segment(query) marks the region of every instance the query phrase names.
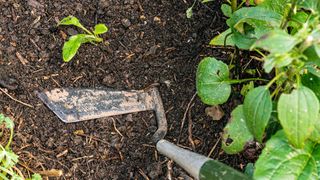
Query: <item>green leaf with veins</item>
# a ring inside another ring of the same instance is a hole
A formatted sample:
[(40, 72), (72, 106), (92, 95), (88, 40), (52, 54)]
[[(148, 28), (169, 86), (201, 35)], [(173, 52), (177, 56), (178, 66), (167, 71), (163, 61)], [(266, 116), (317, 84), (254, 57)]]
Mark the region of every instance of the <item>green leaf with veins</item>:
[(299, 56), (299, 54), (293, 51), (292, 51), (288, 53), (279, 54), (273, 53), (275, 54), (271, 54), (265, 57), (264, 60), (265, 61), (263, 67), (267, 73), (270, 73), (274, 67), (280, 68), (283, 67), (290, 65), (293, 60), (298, 58)]
[(318, 115), (318, 118), (315, 123), (315, 127), (313, 131), (312, 132), (311, 137), (310, 135), (310, 140), (319, 144), (320, 142), (320, 115)]
[(81, 45), (81, 44), (89, 42), (97, 41), (97, 39), (96, 37), (92, 35), (82, 34), (76, 34), (78, 35), (71, 36), (68, 41), (64, 43), (63, 50), (63, 58), (64, 62), (69, 62), (76, 54), (78, 50)]
[(206, 104), (211, 105), (218, 105), (223, 103), (227, 101), (230, 95), (231, 91), (231, 86), (229, 82), (229, 72), (228, 67), (226, 64), (211, 57), (207, 57), (202, 60), (199, 65), (197, 70), (196, 79), (196, 83), (197, 91), (198, 95), (202, 101)]
[(302, 76), (302, 84), (307, 87), (311, 89), (314, 92), (320, 102), (320, 77), (317, 76), (311, 73), (309, 73)]
[(222, 148), (226, 153), (231, 154), (235, 154), (240, 152), (243, 150), (246, 143), (253, 140), (253, 137), (246, 125), (245, 118), (243, 112), (243, 105), (240, 105), (232, 111), (230, 120), (224, 129), (224, 132), (222, 136)]
[(298, 6), (299, 8), (303, 8), (309, 10), (314, 14), (319, 14), (320, 8), (320, 4), (319, 0), (299, 0), (298, 2)]
[(94, 29), (94, 33), (95, 35), (102, 34), (106, 33), (108, 30), (107, 26), (104, 24), (99, 24), (95, 25)]
[(189, 7), (186, 11), (186, 15), (189, 20), (192, 16), (193, 14), (193, 7)]
[(251, 49), (256, 48), (261, 48), (272, 53), (281, 54), (286, 53), (293, 49), (300, 41), (295, 37), (290, 35), (284, 31), (279, 29), (275, 29), (259, 38), (253, 45), (251, 48)]
[(264, 8), (272, 11), (279, 14), (283, 15), (287, 13), (290, 9), (290, 4), (289, 6), (290, 0), (265, 0), (260, 4), (257, 6), (262, 7)]
[(319, 105), (319, 101), (317, 97), (313, 91), (305, 86), (302, 86), (297, 89), (293, 90), (290, 94), (282, 94), (279, 99), (277, 108), (278, 112), (278, 116), (279, 120), (290, 143), (297, 148), (304, 148), (305, 140), (310, 137), (311, 134), (314, 129), (314, 126), (318, 117), (319, 109), (320, 111)]
[(230, 46), (234, 46), (234, 43), (232, 37), (233, 35), (231, 33), (231, 29), (227, 29), (227, 30), (216, 36), (211, 40), (209, 44), (215, 46), (225, 46), (223, 45)]
[(82, 29), (88, 33), (88, 34), (92, 34), (91, 32), (84, 27), (76, 17), (72, 16), (69, 16), (61, 20), (58, 24), (58, 26), (61, 25), (73, 25)]
[(232, 15), (232, 10), (230, 5), (226, 4), (222, 4), (221, 7), (221, 9), (223, 13), (226, 17), (231, 17)]
[(242, 33), (243, 33), (244, 25), (246, 23), (250, 24), (252, 26), (257, 23), (261, 23), (264, 25), (258, 24), (260, 25), (255, 27), (258, 28), (262, 29), (266, 27), (279, 27), (281, 23), (282, 17), (281, 15), (270, 10), (264, 8), (258, 7), (251, 7), (249, 8), (245, 7), (240, 9), (233, 13), (233, 15), (227, 21), (227, 25), (228, 23), (229, 27), (234, 28), (238, 31)]
[(268, 124), (272, 111), (272, 102), (270, 93), (267, 87), (265, 86), (262, 86), (255, 88), (248, 93), (245, 98), (243, 107), (246, 124), (249, 130), (253, 135), (259, 142), (262, 142), (263, 137), (265, 129)]
[(282, 179), (297, 179), (301, 180), (308, 179), (318, 179), (318, 172), (317, 165), (316, 161), (319, 161), (318, 154), (320, 154), (320, 150), (319, 145), (314, 145), (316, 144), (308, 141), (303, 149), (296, 149), (291, 146), (286, 138), (285, 133), (281, 130), (270, 139), (267, 143), (255, 165), (255, 169), (253, 178), (258, 180), (261, 179), (265, 180)]

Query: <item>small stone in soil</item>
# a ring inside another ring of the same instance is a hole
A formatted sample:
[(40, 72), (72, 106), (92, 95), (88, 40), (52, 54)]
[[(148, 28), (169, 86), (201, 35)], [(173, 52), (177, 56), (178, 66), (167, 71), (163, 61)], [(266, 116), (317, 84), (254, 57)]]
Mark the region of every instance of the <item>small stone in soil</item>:
[(115, 78), (110, 74), (108, 75), (106, 75), (103, 80), (103, 84), (106, 85), (110, 85), (114, 83), (115, 83)]
[(131, 23), (129, 19), (122, 19), (121, 22), (123, 26), (127, 28), (131, 26)]

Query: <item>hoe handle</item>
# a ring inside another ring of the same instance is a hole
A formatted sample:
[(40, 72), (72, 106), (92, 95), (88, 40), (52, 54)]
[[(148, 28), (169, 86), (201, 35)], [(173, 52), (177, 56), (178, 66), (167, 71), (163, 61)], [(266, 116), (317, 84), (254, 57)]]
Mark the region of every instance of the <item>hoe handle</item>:
[(237, 180), (250, 179), (249, 177), (242, 173), (218, 161), (213, 160), (204, 156), (190, 151), (179, 147), (165, 140), (161, 140), (156, 144), (157, 149), (160, 153), (173, 160), (185, 170), (192, 176), (197, 179), (204, 180), (220, 179), (231, 180)]

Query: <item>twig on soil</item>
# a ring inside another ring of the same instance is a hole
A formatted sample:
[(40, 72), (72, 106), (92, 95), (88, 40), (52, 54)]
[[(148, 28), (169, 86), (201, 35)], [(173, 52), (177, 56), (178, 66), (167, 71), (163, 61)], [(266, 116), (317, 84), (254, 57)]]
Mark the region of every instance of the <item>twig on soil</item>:
[(17, 167), (13, 166), (13, 169), (23, 178), (21, 179), (25, 179), (22, 173)]
[(144, 10), (139, 0), (138, 1), (138, 5), (140, 12), (144, 12)]
[(213, 152), (216, 148), (221, 139), (221, 135), (210, 151), (207, 157), (210, 157), (211, 156)]
[(52, 77), (51, 76), (52, 81), (59, 87), (61, 88), (62, 86)]
[(17, 57), (24, 66), (29, 63), (19, 52), (16, 52), (16, 55)]
[(172, 167), (173, 165), (173, 161), (171, 160), (170, 159), (167, 163), (167, 170), (168, 168), (167, 174), (167, 178), (168, 180), (172, 180), (173, 178), (172, 177), (173, 171)]
[(55, 156), (58, 158), (59, 158), (67, 154), (68, 153), (68, 149), (65, 150)]
[(79, 133), (75, 133), (75, 135), (76, 135), (88, 138), (102, 143), (108, 145), (109, 145), (111, 144), (107, 142), (94, 136), (83, 134)]
[[(192, 138), (192, 128), (193, 124), (192, 122), (191, 111), (188, 111), (188, 120), (189, 118), (188, 125), (188, 139), (190, 143), (193, 150), (195, 150), (195, 144)], [(191, 108), (195, 105), (193, 104), (189, 107)]]
[(92, 158), (95, 156), (91, 155), (89, 156), (84, 156), (72, 159), (71, 161), (76, 161), (81, 159)]
[(188, 112), (192, 103), (194, 100), (197, 94), (196, 92), (191, 99), (188, 104), (185, 112), (181, 123), (179, 135), (178, 139), (177, 144), (179, 144), (183, 128), (187, 115)]
[(114, 128), (117, 133), (122, 137), (124, 137), (121, 132), (117, 129), (115, 120), (114, 119), (113, 117), (112, 119)]
[(0, 88), (0, 92), (1, 91), (11, 99), (21, 104), (31, 108), (33, 108), (35, 107), (31, 105), (23, 102), (17, 99), (16, 99), (6, 92), (4, 89)]
[(29, 39), (32, 44), (36, 47), (39, 52), (41, 51), (40, 47), (38, 46), (34, 40), (30, 38), (31, 39)]
[(150, 180), (148, 176), (146, 175), (142, 169), (139, 169), (139, 173), (145, 178), (143, 179)]
[(63, 175), (63, 171), (61, 170), (54, 169), (50, 169), (50, 170), (39, 171), (38, 173), (44, 176), (51, 177), (59, 177)]
[(18, 164), (23, 167), (29, 171), (33, 173), (34, 173), (36, 172), (25, 164), (20, 161), (18, 161)]

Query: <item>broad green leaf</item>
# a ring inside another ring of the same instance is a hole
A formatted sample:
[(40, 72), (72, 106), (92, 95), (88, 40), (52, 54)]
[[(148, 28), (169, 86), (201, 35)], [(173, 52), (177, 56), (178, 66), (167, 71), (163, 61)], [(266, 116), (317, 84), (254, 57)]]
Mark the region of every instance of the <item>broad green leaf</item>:
[(256, 38), (252, 36), (247, 36), (249, 35), (245, 36), (240, 33), (241, 32), (235, 31), (232, 36), (231, 35), (232, 40), (237, 47), (241, 49), (250, 49), (250, 48), (252, 45), (256, 40)]
[(318, 175), (316, 162), (314, 158), (313, 159), (312, 154), (316, 150), (319, 155), (319, 149), (314, 147), (314, 143), (308, 142), (304, 149), (296, 149), (291, 146), (286, 138), (284, 131), (280, 131), (272, 137), (267, 143), (255, 165), (255, 169), (253, 178), (259, 180), (261, 179), (266, 180), (272, 180), (276, 179), (283, 180), (296, 179), (300, 180), (311, 179), (318, 179)]
[(320, 146), (318, 143), (314, 148), (313, 150), (312, 157), (315, 159), (317, 168), (318, 177), (320, 177)]
[(31, 180), (42, 180), (42, 178), (40, 174), (35, 173), (34, 175), (33, 173)]
[(295, 45), (299, 43), (299, 40), (293, 36), (290, 35), (282, 30), (279, 29), (275, 29), (264, 35), (254, 43), (251, 49), (256, 48), (261, 48), (272, 53), (285, 53), (290, 51)]
[(108, 27), (104, 24), (97, 24), (96, 26), (95, 24), (94, 30), (94, 34), (97, 34), (95, 35), (99, 34), (103, 34), (107, 32), (108, 31)]
[(231, 91), (231, 86), (228, 81), (229, 81), (229, 72), (228, 67), (226, 64), (211, 57), (207, 57), (202, 60), (199, 65), (197, 70), (196, 81), (197, 91), (198, 95), (205, 104), (212, 105), (218, 105), (223, 103), (227, 101), (230, 95)]
[[(234, 12), (230, 19), (227, 20), (227, 25), (228, 23), (229, 27), (234, 28), (241, 33), (244, 33), (244, 26), (246, 23), (249, 24), (254, 27), (257, 28), (265, 29), (265, 27), (272, 27), (270, 28), (279, 27), (282, 19), (281, 15), (270, 10), (264, 8), (258, 7), (244, 7)], [(259, 26), (255, 26), (256, 23), (259, 23)], [(263, 30), (258, 30), (261, 31)]]
[(80, 28), (84, 27), (82, 25), (76, 17), (72, 16), (69, 16), (65, 18), (60, 21), (58, 25), (73, 25), (78, 27)]
[(283, 67), (290, 65), (292, 61), (296, 58), (297, 58), (295, 53), (293, 52), (291, 53), (275, 54), (271, 54), (264, 58), (264, 62), (265, 60), (263, 67), (267, 73), (270, 73), (274, 67), (280, 68)]
[(319, 0), (299, 0), (298, 2), (298, 6), (301, 8), (307, 9), (311, 11), (314, 14), (319, 14), (320, 8), (320, 4)]
[(221, 7), (221, 9), (223, 13), (226, 17), (231, 17), (232, 15), (232, 10), (230, 5), (226, 4), (222, 4)]
[(252, 90), (253, 88), (254, 90), (254, 85), (253, 81), (251, 81), (247, 84), (244, 84), (242, 88), (241, 89), (240, 94), (244, 96), (246, 96), (248, 92)]
[(82, 43), (90, 42), (95, 41), (96, 38), (92, 35), (82, 34), (76, 34), (78, 35), (71, 36), (68, 41), (64, 43), (63, 50), (63, 58), (64, 62), (69, 62), (76, 54), (78, 50)]
[(11, 129), (15, 128), (14, 127), (14, 124), (12, 120), (10, 118), (6, 117), (2, 114), (0, 114), (0, 124), (3, 123), (6, 125), (6, 128)]
[(283, 15), (287, 13), (285, 12), (288, 12), (290, 8), (289, 4), (287, 3), (290, 3), (290, 0), (263, 0), (263, 1), (260, 5), (259, 3), (259, 7), (262, 7), (277, 13)]
[(225, 46), (223, 45), (230, 46), (234, 46), (234, 43), (232, 37), (233, 36), (231, 32), (231, 29), (227, 29), (227, 30), (216, 36), (211, 40), (209, 44), (215, 46)]
[(320, 78), (320, 69), (317, 69), (319, 68), (312, 66), (314, 65), (307, 65), (305, 66), (307, 71), (308, 72), (309, 72), (314, 75)]
[(231, 154), (235, 154), (240, 152), (243, 150), (246, 143), (253, 140), (253, 136), (251, 134), (246, 125), (245, 118), (243, 112), (243, 107), (244, 106), (240, 105), (232, 111), (231, 115), (231, 119), (228, 123), (224, 129), (224, 132), (222, 138), (222, 148), (226, 153)]
[(312, 46), (306, 49), (303, 53), (307, 58), (307, 62), (310, 62), (316, 65), (320, 66), (320, 45), (318, 44), (313, 44)]
[(312, 132), (311, 137), (310, 135), (310, 140), (319, 144), (320, 142), (320, 115), (318, 115), (318, 119), (316, 120), (315, 124), (314, 128), (315, 127), (313, 131)]
[(255, 88), (248, 93), (245, 98), (243, 107), (246, 124), (249, 130), (253, 135), (259, 142), (262, 142), (263, 136), (265, 129), (268, 124), (272, 111), (272, 101), (270, 93), (266, 86), (261, 86), (256, 88)]
[(278, 104), (278, 117), (286, 135), (288, 139), (291, 144), (298, 148), (303, 148), (305, 141), (311, 134), (314, 129), (314, 126), (318, 118), (319, 108), (319, 101), (313, 91), (306, 87), (302, 86), (297, 89), (293, 90), (290, 94), (282, 94), (279, 99)]
[(302, 76), (302, 84), (307, 87), (311, 89), (314, 92), (320, 102), (320, 77), (317, 76), (311, 73), (309, 73)]
[(245, 172), (244, 173), (250, 177), (253, 177), (254, 170), (255, 168), (253, 163), (248, 163), (245, 168)]
[(193, 7), (190, 7), (186, 10), (186, 14), (187, 18), (191, 19), (190, 18), (192, 17), (193, 13)]

